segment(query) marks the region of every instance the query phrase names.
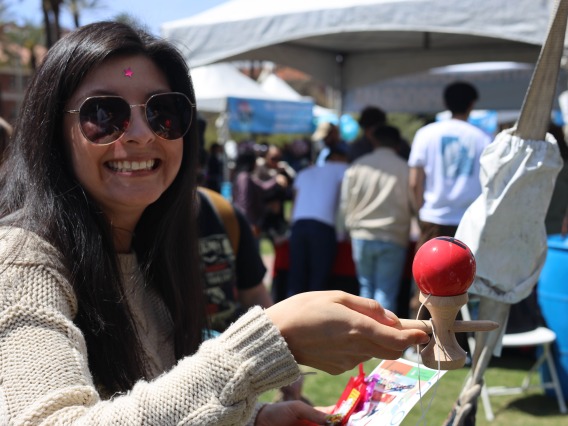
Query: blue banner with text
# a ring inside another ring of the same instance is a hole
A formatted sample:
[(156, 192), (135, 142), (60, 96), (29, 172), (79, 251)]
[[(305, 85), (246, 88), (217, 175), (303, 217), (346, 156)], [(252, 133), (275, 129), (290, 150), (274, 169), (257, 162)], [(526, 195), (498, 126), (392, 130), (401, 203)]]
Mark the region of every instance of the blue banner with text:
[(293, 134), (312, 133), (314, 129), (313, 112), (314, 102), (281, 101), (238, 98), (230, 97), (227, 100), (227, 108), (229, 119), (229, 130), (237, 132), (271, 134)]

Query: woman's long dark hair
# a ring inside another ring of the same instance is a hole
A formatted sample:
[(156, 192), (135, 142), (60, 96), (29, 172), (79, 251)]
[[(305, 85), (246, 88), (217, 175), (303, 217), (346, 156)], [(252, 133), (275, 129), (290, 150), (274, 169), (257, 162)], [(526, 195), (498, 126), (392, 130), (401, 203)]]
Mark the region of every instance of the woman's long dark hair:
[[(87, 74), (110, 56), (142, 54), (154, 61), (167, 77), (172, 90), (185, 93), (195, 105), (195, 97), (187, 66), (179, 52), (168, 43), (127, 25), (113, 22), (102, 22), (85, 26), (67, 35), (52, 47), (29, 84), (8, 154), (0, 172), (0, 218), (18, 212), (14, 224), (32, 231), (43, 237), (60, 250), (69, 267), (71, 281), (78, 297), (79, 311), (75, 321), (84, 334), (87, 344), (90, 368), (96, 383), (113, 392), (127, 390), (144, 375), (144, 360), (127, 303), (121, 303), (123, 292), (117, 257), (109, 224), (99, 207), (77, 182), (65, 153), (62, 124), (64, 106)], [(172, 184), (159, 199), (145, 210), (135, 230), (133, 245), (146, 279), (160, 292), (168, 307), (175, 327), (175, 354), (178, 359), (195, 351), (201, 341), (201, 332), (206, 323), (205, 309), (198, 265), (197, 236), (195, 230), (195, 178), (198, 142), (195, 114), (190, 130), (184, 137), (181, 169)]]

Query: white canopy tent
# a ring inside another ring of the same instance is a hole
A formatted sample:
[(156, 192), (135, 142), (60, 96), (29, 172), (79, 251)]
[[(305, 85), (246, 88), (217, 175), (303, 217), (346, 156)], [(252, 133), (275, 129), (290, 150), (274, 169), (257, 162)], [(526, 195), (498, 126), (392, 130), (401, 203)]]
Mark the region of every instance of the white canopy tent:
[(294, 90), (288, 83), (273, 73), (269, 73), (259, 78), (260, 87), (268, 93), (281, 97), (284, 99), (296, 101), (307, 100), (312, 100), (312, 98), (308, 96), (303, 96), (299, 93)]
[(219, 63), (195, 68), (191, 70), (191, 75), (196, 96), (197, 108), (200, 111), (221, 113), (226, 111), (228, 97), (270, 100), (290, 100), (270, 93), (264, 90), (257, 82), (240, 72), (235, 65), (228, 63)]
[(437, 66), (485, 61), (513, 61), (535, 63), (541, 46), (545, 38), (553, 5), (553, 0), (461, 0), (289, 0), (282, 2), (259, 0), (232, 0), (189, 18), (165, 23), (161, 27), (162, 35), (177, 45), (184, 53), (190, 66), (198, 66), (226, 60), (268, 60), (304, 71), (322, 82), (331, 85), (342, 92), (387, 78), (430, 69)]

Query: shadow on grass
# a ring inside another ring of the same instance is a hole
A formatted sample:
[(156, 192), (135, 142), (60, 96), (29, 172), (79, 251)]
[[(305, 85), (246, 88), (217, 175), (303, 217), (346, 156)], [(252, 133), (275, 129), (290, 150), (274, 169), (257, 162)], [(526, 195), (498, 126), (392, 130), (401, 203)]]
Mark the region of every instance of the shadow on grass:
[[(478, 413), (478, 425), (493, 425), (497, 426), (513, 424), (517, 426), (550, 425), (564, 424), (566, 417), (560, 413), (556, 398), (546, 394), (541, 390), (533, 388), (525, 393), (510, 395), (491, 396), (491, 404), (496, 419), (492, 422), (486, 422), (483, 410)], [(485, 375), (485, 381), (488, 386), (521, 386), (523, 380), (536, 361), (536, 352), (531, 349), (509, 349), (503, 351), (503, 355), (492, 359)], [(538, 385), (541, 379), (538, 369), (531, 375), (531, 385)], [(478, 405), (482, 405), (480, 400)]]
[(501, 357), (493, 357), (490, 362), (489, 367), (492, 368), (498, 368), (510, 370), (519, 370), (528, 371), (533, 366), (536, 361), (536, 353), (534, 348), (504, 348)]
[(499, 411), (504, 410), (514, 410), (529, 415), (540, 418), (557, 416), (560, 414), (556, 398), (542, 394), (531, 394), (529, 395), (520, 395), (514, 400), (509, 403), (505, 406), (499, 409)]

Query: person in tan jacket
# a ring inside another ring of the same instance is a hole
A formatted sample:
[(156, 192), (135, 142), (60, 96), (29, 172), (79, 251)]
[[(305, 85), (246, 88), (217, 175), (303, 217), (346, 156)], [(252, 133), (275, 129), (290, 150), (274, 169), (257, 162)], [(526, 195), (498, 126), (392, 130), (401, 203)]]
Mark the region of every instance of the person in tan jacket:
[(406, 257), (412, 213), (411, 204), (411, 195), (408, 188), (409, 170), (405, 160), (398, 156), (396, 149), (400, 142), (399, 130), (391, 126), (380, 126), (375, 129), (371, 141), (374, 147), (372, 152), (356, 159), (345, 173), (342, 184), (340, 208), (345, 219), (345, 225), (351, 238), (353, 259), (355, 264), (360, 287), (360, 296), (374, 299), (387, 309), (396, 312), (398, 294)]

